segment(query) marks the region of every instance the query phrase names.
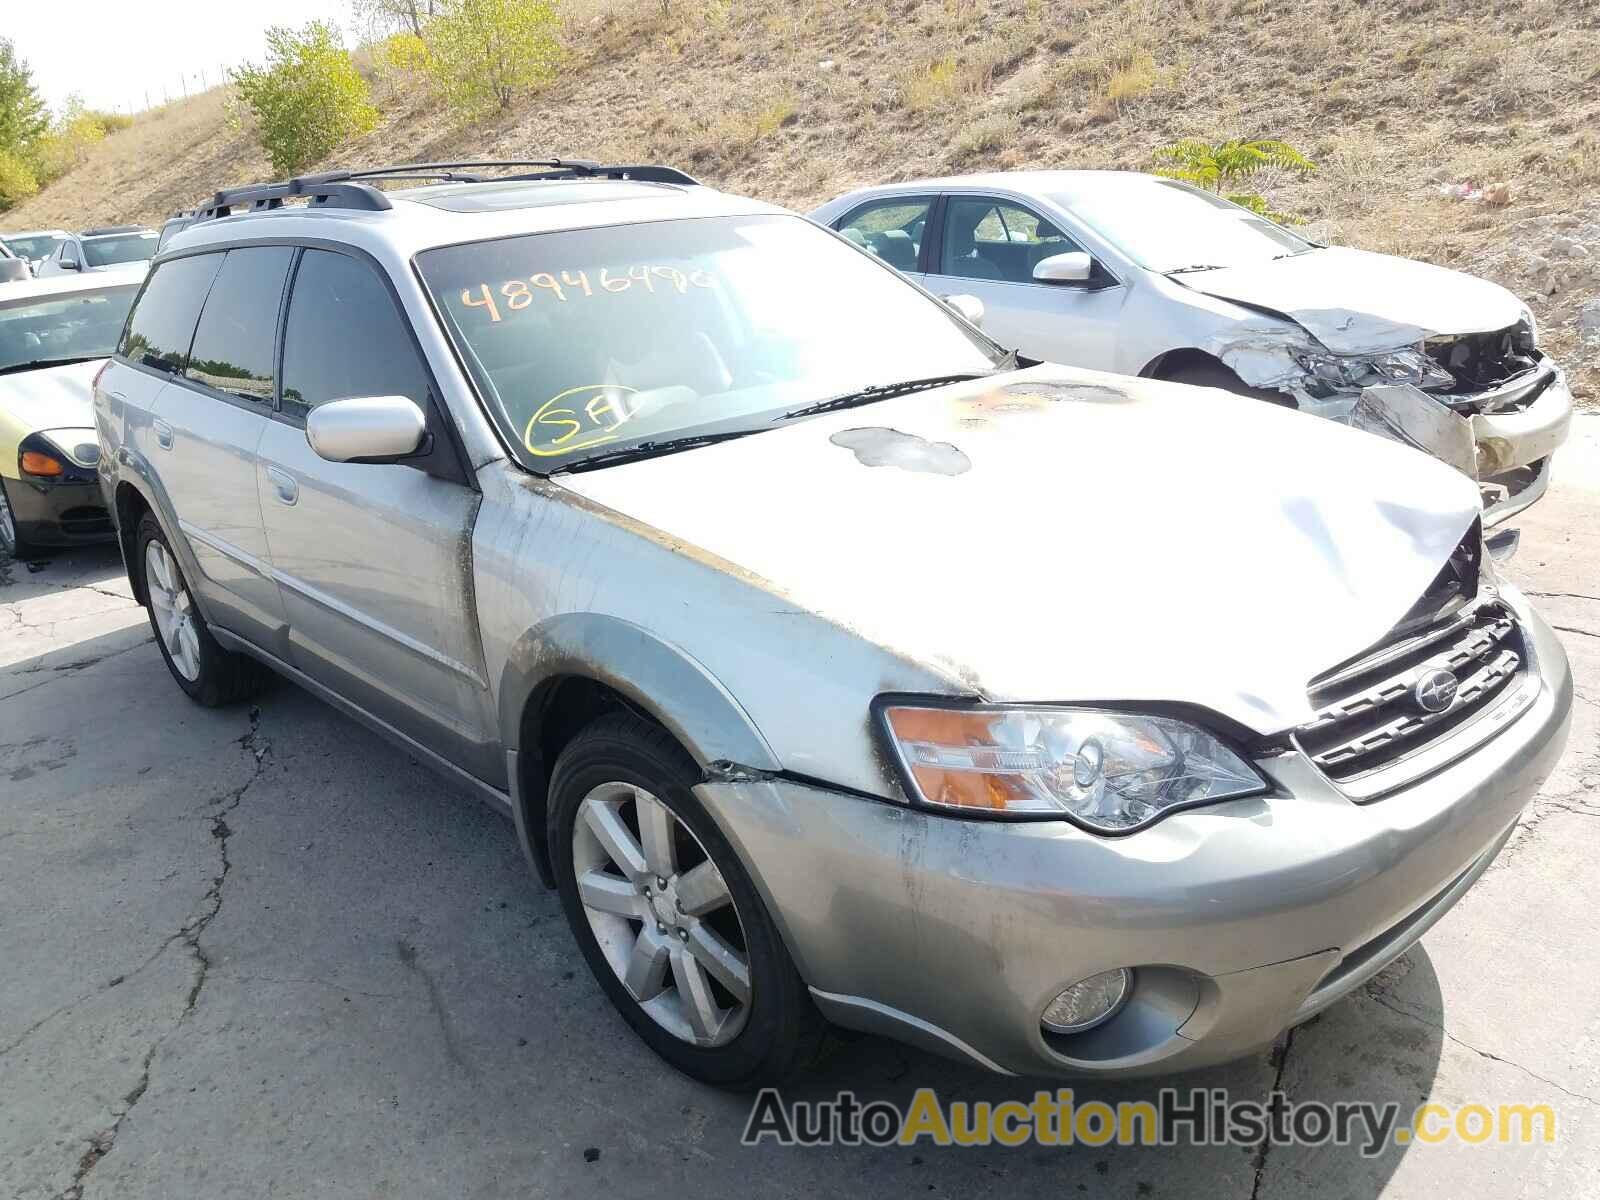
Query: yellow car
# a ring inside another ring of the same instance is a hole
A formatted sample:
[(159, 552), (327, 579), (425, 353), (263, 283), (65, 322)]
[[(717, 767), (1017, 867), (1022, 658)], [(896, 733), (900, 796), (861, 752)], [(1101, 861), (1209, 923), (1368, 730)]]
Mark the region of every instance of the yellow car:
[(22, 558), (44, 549), (112, 539), (114, 532), (96, 481), (98, 449), (90, 402), (92, 380), (119, 340), (128, 310), (146, 272), (142, 263), (137, 269), (0, 284), (0, 555)]

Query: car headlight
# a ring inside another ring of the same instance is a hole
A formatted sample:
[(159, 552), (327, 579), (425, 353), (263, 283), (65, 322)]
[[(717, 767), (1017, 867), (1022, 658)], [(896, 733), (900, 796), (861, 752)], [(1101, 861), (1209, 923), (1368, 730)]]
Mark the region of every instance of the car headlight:
[(1260, 793), (1268, 787), (1260, 775), (1234, 751), (1203, 728), (1168, 717), (1083, 708), (946, 705), (909, 702), (885, 704), (880, 710), (882, 726), (897, 755), (908, 786), (922, 803), (970, 815), (1064, 817), (1096, 832), (1114, 834), (1136, 831), (1175, 809)]
[(1295, 359), (1313, 380), (1331, 390), (1358, 388), (1388, 384), (1409, 384), (1421, 388), (1454, 386), (1455, 378), (1422, 350), (1407, 348), (1377, 355), (1343, 356), (1320, 351), (1300, 351), (1295, 354)]
[(69, 462), (83, 469), (93, 469), (99, 461), (99, 449), (94, 429), (63, 428), (36, 431), (23, 440), (21, 448), (24, 454), (32, 454), (36, 465), (40, 465), (44, 459), (56, 459), (58, 470), (32, 470), (25, 463), (22, 469), (30, 474), (51, 476), (63, 474), (63, 464)]

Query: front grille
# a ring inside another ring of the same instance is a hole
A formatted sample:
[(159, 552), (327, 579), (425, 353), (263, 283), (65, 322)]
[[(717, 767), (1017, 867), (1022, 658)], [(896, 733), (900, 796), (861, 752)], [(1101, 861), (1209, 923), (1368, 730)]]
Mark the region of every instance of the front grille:
[[(1311, 683), (1310, 698), (1317, 717), (1294, 734), (1296, 743), (1324, 773), (1360, 798), (1374, 798), (1387, 788), (1362, 786), (1471, 726), (1513, 692), (1512, 683), (1528, 671), (1527, 654), (1522, 634), (1509, 608), (1492, 599), (1421, 632), (1389, 644)], [(1417, 696), (1418, 683), (1438, 669), (1451, 671), (1456, 681), (1455, 695), (1437, 711), (1430, 711)], [(1504, 725), (1486, 731), (1485, 738)]]

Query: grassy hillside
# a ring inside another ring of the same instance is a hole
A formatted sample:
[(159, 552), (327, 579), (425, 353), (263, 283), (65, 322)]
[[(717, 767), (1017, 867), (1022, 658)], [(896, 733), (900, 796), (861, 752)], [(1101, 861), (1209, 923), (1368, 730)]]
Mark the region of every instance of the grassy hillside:
[[(1322, 166), (1314, 176), (1263, 180), (1273, 206), (1302, 215), (1319, 236), (1489, 274), (1532, 302), (1553, 349), (1575, 368), (1581, 393), (1600, 391), (1595, 345), (1577, 337), (1577, 310), (1600, 286), (1600, 4), (1567, 0), (1383, 0), (792, 0), (777, 4), (730, 0), (595, 0), (569, 16), (570, 65), (556, 85), (494, 120), (463, 126), (421, 87), (380, 81), (374, 90), (385, 121), (326, 165), (441, 158), (548, 154), (671, 162), (716, 185), (804, 208), (854, 185), (932, 173), (1050, 166), (1148, 167), (1153, 148), (1181, 137), (1279, 136), (1301, 147)], [(223, 185), (271, 175), (249, 132), (229, 126), (224, 95), (216, 91), (156, 111), (98, 147), (84, 165), (1, 219), (8, 227), (157, 219)], [(1509, 184), (1508, 205), (1446, 198), (1440, 185), (1469, 181)]]

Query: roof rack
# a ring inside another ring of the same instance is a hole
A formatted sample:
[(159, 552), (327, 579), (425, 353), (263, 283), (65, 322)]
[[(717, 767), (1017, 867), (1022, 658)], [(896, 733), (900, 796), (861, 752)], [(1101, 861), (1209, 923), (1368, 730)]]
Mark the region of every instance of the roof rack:
[[(442, 182), (487, 182), (601, 178), (697, 186), (698, 180), (673, 167), (649, 164), (603, 164), (588, 160), (551, 158), (531, 160), (495, 160), (413, 163), (355, 170), (340, 170), (297, 176), (286, 181), (248, 185), (217, 191), (212, 199), (191, 212), (196, 221), (232, 215), (237, 206), (248, 206), (247, 212), (281, 208), (286, 199), (305, 197), (311, 206), (373, 211), (392, 210), (392, 201), (371, 182), (408, 179)], [(482, 175), (479, 168), (538, 168), (509, 174)], [(181, 211), (178, 216), (192, 215)]]

